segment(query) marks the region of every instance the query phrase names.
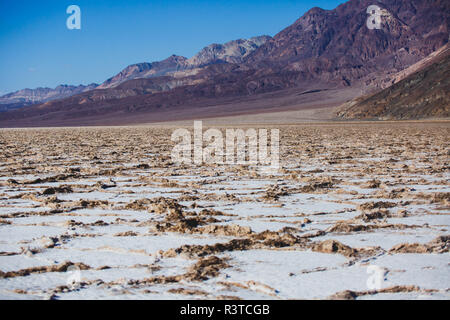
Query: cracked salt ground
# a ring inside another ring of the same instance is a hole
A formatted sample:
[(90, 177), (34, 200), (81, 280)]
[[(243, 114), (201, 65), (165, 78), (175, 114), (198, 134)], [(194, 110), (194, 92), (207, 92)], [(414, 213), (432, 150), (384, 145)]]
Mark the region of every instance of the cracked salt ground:
[[(54, 237), (58, 236), (64, 232), (65, 228), (52, 227), (46, 226), (34, 226), (36, 225), (28, 226), (2, 225), (4, 226), (0, 226), (1, 230), (0, 237), (0, 244), (7, 243), (19, 243), (26, 243), (26, 241), (31, 241), (34, 239), (40, 238), (46, 236)], [(2, 251), (2, 245), (0, 245), (0, 251)]]
[(397, 232), (393, 234), (392, 230), (384, 230), (377, 232), (349, 234), (328, 234), (315, 238), (319, 241), (334, 239), (348, 246), (353, 247), (378, 246), (385, 250), (388, 250), (397, 245), (403, 243), (419, 243), (424, 244), (433, 240), (435, 236), (432, 232), (428, 232), (423, 230), (420, 231), (416, 230), (404, 232)]
[[(51, 148), (48, 142), (48, 130), (1, 130), (0, 152), (0, 297), (23, 299), (117, 299), (281, 299), (292, 298), (375, 299), (380, 298), (429, 299), (448, 299), (450, 284), (449, 273), (449, 199), (448, 137), (450, 129), (448, 123), (429, 123), (417, 128), (409, 124), (399, 124), (394, 128), (381, 124), (363, 125), (351, 124), (352, 135), (348, 134), (349, 126), (330, 126), (282, 127), (281, 132), (281, 171), (273, 175), (262, 174), (253, 166), (175, 166), (170, 159), (172, 130), (163, 128), (90, 128), (52, 129)], [(383, 272), (383, 282), (378, 290), (369, 290), (367, 268), (376, 264)], [(73, 268), (79, 268), (81, 283), (75, 287), (66, 285)], [(414, 143), (409, 143), (405, 137), (414, 137)]]
[[(345, 257), (338, 255), (332, 255), (307, 251), (284, 251), (255, 250), (248, 252), (234, 252), (230, 254), (234, 261), (235, 268), (223, 271), (228, 275), (226, 281), (232, 283), (242, 283), (253, 281), (260, 283), (260, 287), (252, 290), (260, 291), (274, 298), (290, 299), (294, 298), (299, 299), (324, 298), (338, 291), (349, 289), (365, 289), (367, 276), (365, 272), (361, 274), (342, 266), (348, 261)], [(335, 269), (339, 269), (339, 279), (331, 279), (337, 275)]]
[[(389, 254), (378, 257), (369, 263), (380, 267), (386, 269), (387, 273), (385, 286), (392, 285), (408, 285), (411, 278), (417, 278), (415, 285), (424, 288), (440, 290), (442, 292), (446, 292), (450, 278), (450, 273), (449, 256), (447, 253), (447, 262), (437, 254), (428, 254), (425, 260), (423, 254)], [(447, 293), (447, 297), (450, 298), (450, 294)]]

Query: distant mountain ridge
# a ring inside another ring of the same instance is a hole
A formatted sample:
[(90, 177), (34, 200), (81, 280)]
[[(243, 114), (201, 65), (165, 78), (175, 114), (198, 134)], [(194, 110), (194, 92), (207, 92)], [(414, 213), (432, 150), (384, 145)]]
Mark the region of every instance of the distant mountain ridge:
[(163, 61), (148, 63), (145, 62), (131, 65), (127, 67), (118, 74), (102, 83), (97, 89), (113, 88), (126, 81), (136, 79), (151, 78), (168, 75), (173, 75), (178, 78), (192, 74), (195, 74), (199, 70), (193, 71), (195, 69), (218, 63), (233, 63), (237, 64), (242, 63), (243, 59), (270, 39), (270, 36), (260, 36), (247, 39), (241, 39), (230, 41), (224, 44), (212, 44), (204, 48), (190, 59), (182, 56), (173, 55)]
[(101, 84), (97, 89), (103, 89), (112, 88), (126, 81), (139, 78), (148, 78), (160, 76), (163, 76), (169, 73), (174, 72), (182, 68), (187, 60), (187, 58), (180, 56), (173, 55), (168, 58), (164, 60), (150, 63), (146, 62), (134, 64), (128, 66), (116, 75), (110, 78)]
[(35, 89), (24, 89), (9, 93), (0, 97), (0, 111), (5, 111), (19, 108), (30, 105), (68, 97), (77, 94), (95, 89), (98, 85), (94, 83), (93, 84), (76, 86), (70, 85), (60, 85), (54, 88), (44, 88), (40, 87)]
[(241, 39), (230, 41), (224, 44), (212, 44), (204, 48), (190, 59), (181, 56), (173, 55), (164, 60), (150, 63), (146, 62), (129, 65), (119, 73), (99, 85), (95, 84), (74, 86), (68, 85), (60, 85), (53, 89), (49, 88), (24, 89), (4, 95), (0, 97), (0, 111), (4, 111), (21, 108), (22, 107), (64, 98), (95, 89), (102, 89), (113, 88), (124, 82), (135, 79), (152, 78), (168, 75), (174, 75), (181, 77), (197, 73), (196, 69), (217, 63), (241, 63), (243, 58), (263, 44), (272, 37), (269, 36), (260, 36), (247, 39)]
[(244, 58), (264, 44), (269, 40), (273, 38), (269, 36), (260, 36), (247, 39), (240, 39), (231, 41), (224, 44), (212, 44), (204, 48), (193, 57), (186, 61), (188, 66), (193, 67), (199, 67), (222, 61), (230, 63), (238, 64), (243, 62)]

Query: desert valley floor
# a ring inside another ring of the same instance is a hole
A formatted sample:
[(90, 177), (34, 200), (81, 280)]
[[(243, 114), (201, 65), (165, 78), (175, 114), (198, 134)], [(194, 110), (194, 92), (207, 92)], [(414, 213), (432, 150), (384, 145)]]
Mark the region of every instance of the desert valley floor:
[(357, 299), (450, 299), (450, 166), (450, 122), (353, 123), (306, 124), (280, 127), (280, 156), (282, 168), (278, 173), (269, 174), (250, 166), (177, 166), (171, 162), (171, 127), (125, 127), (18, 129), (0, 129), (0, 298), (11, 299), (320, 299), (330, 298)]

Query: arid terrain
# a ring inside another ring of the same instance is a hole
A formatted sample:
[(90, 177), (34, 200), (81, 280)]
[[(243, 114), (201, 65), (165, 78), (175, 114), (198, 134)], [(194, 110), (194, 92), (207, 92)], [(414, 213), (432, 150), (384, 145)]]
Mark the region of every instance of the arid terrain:
[(367, 123), (307, 123), (295, 125), (279, 125), (281, 170), (277, 173), (267, 174), (258, 167), (243, 165), (224, 165), (182, 166), (172, 163), (171, 152), (174, 144), (170, 139), (174, 126), (13, 129), (0, 129), (0, 299), (364, 299), (450, 299), (450, 218), (450, 121)]

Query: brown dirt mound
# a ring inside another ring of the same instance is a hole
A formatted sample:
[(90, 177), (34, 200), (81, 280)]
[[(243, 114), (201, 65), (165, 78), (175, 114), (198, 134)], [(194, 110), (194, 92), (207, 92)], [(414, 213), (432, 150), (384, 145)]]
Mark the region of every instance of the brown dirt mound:
[(313, 243), (311, 247), (312, 251), (324, 253), (336, 253), (344, 255), (344, 256), (353, 258), (363, 256), (371, 256), (375, 254), (382, 249), (378, 247), (358, 248), (352, 248), (346, 245), (345, 245), (338, 241), (331, 239), (317, 243)]
[(424, 244), (420, 244), (416, 243), (410, 244), (405, 243), (403, 244), (399, 244), (390, 249), (389, 253), (444, 253), (448, 253), (450, 249), (450, 235), (440, 236), (436, 238), (428, 243)]
[(436, 290), (430, 289), (420, 289), (420, 287), (411, 285), (407, 286), (395, 286), (378, 290), (358, 291), (354, 291), (348, 290), (336, 293), (328, 298), (334, 300), (353, 300), (361, 296), (369, 295), (373, 295), (383, 293), (400, 293), (421, 292), (428, 293), (432, 292), (436, 292)]
[(377, 201), (379, 202), (370, 202), (364, 203), (359, 205), (357, 209), (362, 211), (366, 211), (375, 209), (379, 209), (384, 208), (384, 209), (396, 207), (397, 205), (396, 203), (381, 201)]
[(28, 268), (15, 271), (4, 272), (0, 271), (0, 278), (9, 278), (27, 276), (31, 274), (38, 273), (38, 274), (42, 273), (53, 272), (66, 272), (70, 266), (74, 266), (82, 270), (87, 270), (91, 269), (89, 266), (82, 263), (65, 262), (58, 265), (47, 266), (37, 267)]

